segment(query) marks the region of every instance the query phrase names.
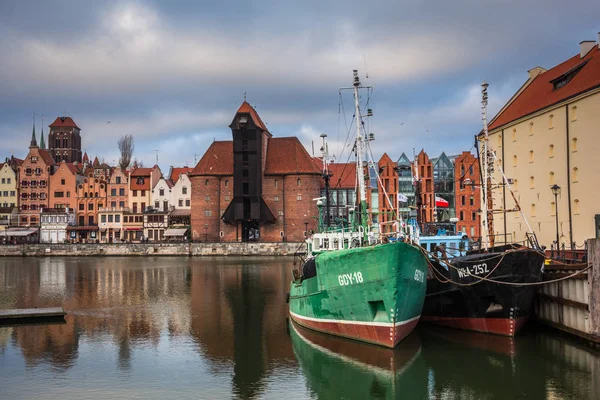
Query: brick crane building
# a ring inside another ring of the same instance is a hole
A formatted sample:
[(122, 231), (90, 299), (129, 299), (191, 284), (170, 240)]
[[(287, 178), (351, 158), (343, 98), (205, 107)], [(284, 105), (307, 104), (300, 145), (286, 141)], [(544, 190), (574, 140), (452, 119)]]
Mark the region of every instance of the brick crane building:
[(311, 223), (317, 214), (316, 204), (312, 199), (318, 197), (320, 192), (320, 172), (305, 149), (296, 137), (274, 138), (254, 109), (244, 100), (230, 125), (233, 141), (214, 141), (190, 174), (192, 189), (191, 227), (193, 240), (210, 241), (257, 241), (266, 242), (303, 240), (307, 223)]

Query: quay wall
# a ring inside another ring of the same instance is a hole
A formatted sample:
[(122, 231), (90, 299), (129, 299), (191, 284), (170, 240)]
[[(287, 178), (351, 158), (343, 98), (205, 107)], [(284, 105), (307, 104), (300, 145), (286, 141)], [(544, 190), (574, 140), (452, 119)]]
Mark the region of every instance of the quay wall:
[[(591, 239), (587, 240), (588, 248), (588, 254), (587, 259), (590, 264), (585, 263), (577, 264), (558, 264), (546, 266), (544, 273), (544, 281), (551, 281), (540, 288), (537, 295), (535, 311), (536, 318), (541, 322), (555, 328), (578, 336), (596, 344), (600, 344), (600, 239)], [(578, 271), (583, 271), (579, 275), (571, 276)], [(556, 281), (555, 280), (568, 277), (570, 278)]]
[(280, 243), (146, 243), (124, 244), (34, 244), (0, 245), (0, 256), (149, 256), (265, 256), (287, 256), (306, 249), (302, 243), (290, 242)]

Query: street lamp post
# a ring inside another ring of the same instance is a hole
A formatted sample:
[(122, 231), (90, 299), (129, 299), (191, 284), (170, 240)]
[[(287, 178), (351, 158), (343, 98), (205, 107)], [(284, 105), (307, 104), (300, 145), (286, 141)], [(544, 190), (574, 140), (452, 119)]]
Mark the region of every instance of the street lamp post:
[(207, 242), (207, 234), (208, 224), (204, 224), (205, 234), (205, 242)]
[(556, 245), (557, 253), (558, 255), (559, 247), (559, 227), (558, 210), (557, 197), (560, 193), (561, 189), (561, 187), (556, 184), (554, 184), (551, 188), (553, 194), (555, 198), (555, 209), (556, 231)]

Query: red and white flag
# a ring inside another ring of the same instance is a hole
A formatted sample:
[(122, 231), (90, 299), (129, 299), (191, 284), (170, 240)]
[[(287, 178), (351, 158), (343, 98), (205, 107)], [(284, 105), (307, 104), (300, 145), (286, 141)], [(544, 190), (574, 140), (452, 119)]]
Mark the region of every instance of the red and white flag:
[(444, 208), (448, 208), (449, 206), (449, 202), (446, 200), (440, 197), (436, 196), (435, 199), (435, 203), (436, 207)]

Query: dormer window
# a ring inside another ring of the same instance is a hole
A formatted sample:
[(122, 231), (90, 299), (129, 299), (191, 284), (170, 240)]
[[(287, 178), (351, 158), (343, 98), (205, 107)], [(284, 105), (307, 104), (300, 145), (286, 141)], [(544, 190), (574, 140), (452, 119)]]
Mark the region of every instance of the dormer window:
[(138, 184), (144, 184), (144, 177), (137, 177), (136, 182)]
[(568, 84), (587, 63), (589, 61), (585, 61), (566, 72), (562, 75), (550, 81), (553, 85), (554, 91)]

